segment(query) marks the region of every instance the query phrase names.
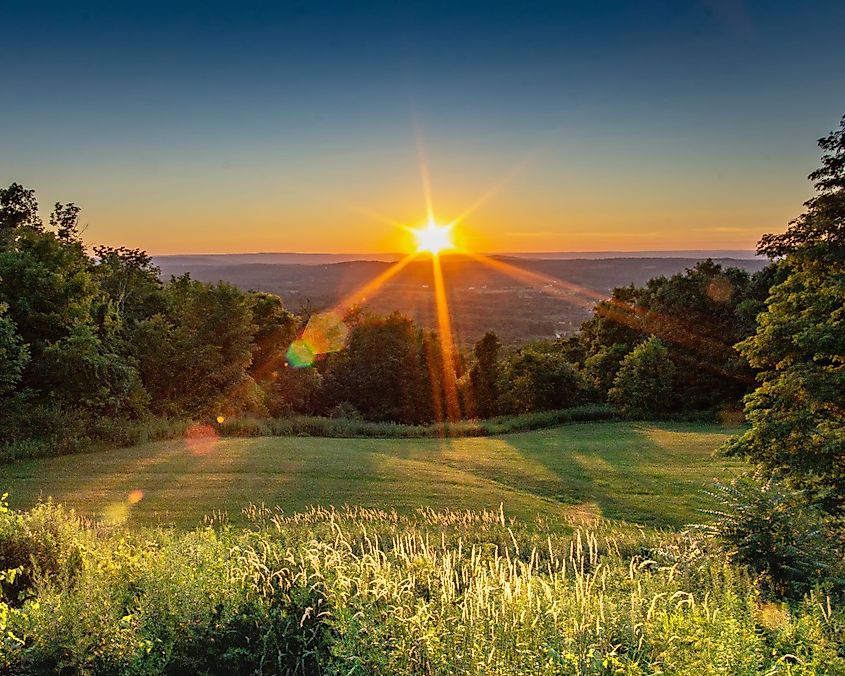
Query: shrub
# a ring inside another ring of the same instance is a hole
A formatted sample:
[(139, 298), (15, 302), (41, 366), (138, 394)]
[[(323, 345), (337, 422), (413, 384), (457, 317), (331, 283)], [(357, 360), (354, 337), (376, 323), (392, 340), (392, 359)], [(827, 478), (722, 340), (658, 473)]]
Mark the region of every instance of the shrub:
[(0, 585), (1, 597), (13, 604), (21, 603), (37, 577), (56, 577), (68, 581), (76, 575), (81, 564), (81, 554), (85, 537), (81, 521), (75, 514), (49, 502), (38, 505), (28, 512), (20, 513), (9, 509), (5, 493), (0, 499), (0, 570), (18, 569), (14, 578)]
[(840, 594), (845, 592), (845, 551), (839, 530), (815, 507), (807, 503), (805, 493), (787, 488), (772, 478), (762, 482), (758, 477), (744, 476), (727, 484), (717, 483), (710, 495), (719, 502), (720, 510), (707, 512), (717, 518), (708, 530), (720, 539), (732, 560), (747, 567), (761, 576), (768, 590), (777, 596), (798, 599), (817, 586), (823, 586)]

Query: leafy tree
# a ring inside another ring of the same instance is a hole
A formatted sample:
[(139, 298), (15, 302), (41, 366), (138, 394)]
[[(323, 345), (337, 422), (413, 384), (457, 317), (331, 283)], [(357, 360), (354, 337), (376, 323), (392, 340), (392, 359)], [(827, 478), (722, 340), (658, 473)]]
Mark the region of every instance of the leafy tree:
[(165, 302), (162, 290), (163, 286), (159, 278), (159, 269), (154, 265), (150, 256), (144, 250), (97, 245), (94, 249), (96, 263), (95, 271), (98, 282), (106, 297), (124, 323), (131, 325), (140, 320), (165, 311)]
[(608, 400), (626, 415), (632, 417), (651, 417), (663, 414), (670, 409), (670, 398), (675, 367), (670, 358), (669, 350), (659, 339), (652, 337), (639, 345), (624, 357), (611, 389), (608, 393)]
[(585, 376), (601, 398), (612, 386), (623, 359), (638, 344), (652, 335), (659, 337), (666, 347), (675, 366), (671, 401), (675, 410), (706, 410), (737, 402), (753, 385), (753, 370), (732, 345), (753, 333), (757, 313), (762, 309), (769, 287), (776, 276), (770, 269), (752, 276), (736, 268), (724, 268), (707, 259), (681, 274), (651, 279), (643, 288), (630, 287), (614, 290), (612, 297), (597, 306), (594, 317), (584, 324), (579, 337), (586, 350), (583, 366)]
[(252, 315), (255, 326), (253, 357), (250, 373), (259, 382), (271, 379), (275, 373), (285, 366), (285, 355), (289, 346), (296, 336), (298, 326), (296, 317), (285, 309), (281, 298), (273, 293), (251, 292), (248, 296), (252, 306)]
[(578, 335), (580, 342), (584, 345), (583, 362), (583, 371), (586, 382), (600, 399), (604, 399), (613, 382), (622, 360), (644, 337), (639, 316), (634, 311), (637, 290), (632, 286), (614, 289), (610, 299), (597, 304), (593, 316), (582, 325)]
[(109, 351), (90, 326), (81, 325), (74, 328), (69, 335), (48, 345), (35, 368), (41, 382), (48, 388), (50, 400), (68, 407), (80, 407), (84, 410), (102, 415), (138, 415), (145, 410), (148, 397), (142, 386), (137, 370), (122, 356)]
[(0, 304), (0, 395), (5, 395), (13, 391), (21, 379), (23, 371), (29, 359), (29, 349), (17, 332), (14, 322), (9, 318), (5, 316), (6, 307)]
[(12, 244), (19, 229), (27, 228), (41, 230), (43, 226), (38, 213), (38, 206), (34, 190), (27, 189), (17, 183), (12, 183), (8, 188), (0, 189), (0, 249)]
[(577, 403), (582, 396), (583, 382), (575, 367), (559, 352), (548, 352), (529, 347), (518, 351), (505, 360), (501, 367), (498, 388), (500, 393), (498, 405), (503, 412), (516, 413), (567, 408)]
[(497, 410), (498, 388), (498, 356), (502, 345), (494, 332), (487, 332), (475, 345), (473, 351), (474, 362), (469, 371), (469, 379), (471, 390), (471, 395), (476, 414), (480, 417), (490, 417), (496, 414)]
[(821, 167), (810, 175), (819, 193), (804, 204), (807, 210), (780, 235), (764, 235), (757, 252), (780, 259), (779, 265), (787, 277), (773, 287), (755, 334), (737, 346), (753, 366), (759, 369), (760, 386), (746, 398), (746, 416), (752, 427), (726, 447), (728, 454), (743, 456), (762, 466), (770, 475), (782, 474), (793, 484), (805, 490), (828, 511), (845, 512), (845, 115), (839, 129), (818, 142), (823, 154)]
[(362, 319), (350, 331), (347, 348), (330, 356), (323, 370), (325, 374), (322, 401), (326, 410), (345, 402), (357, 409), (366, 419), (415, 423), (422, 421), (421, 404), (432, 397), (423, 374), (417, 332), (412, 320), (396, 312), (386, 317), (369, 316)]
[(29, 230), (19, 236), (13, 248), (0, 252), (0, 301), (8, 304), (8, 312), (23, 338), (31, 347), (34, 361), (38, 359), (45, 344), (64, 338), (74, 326), (92, 323), (94, 304), (100, 292), (92, 271), (92, 265), (81, 244), (62, 241), (54, 233)]
[(252, 361), (253, 330), (251, 302), (245, 294), (229, 284), (204, 284), (184, 275), (171, 281), (164, 290), (167, 307), (166, 312), (138, 322), (131, 332), (131, 343), (144, 386), (151, 396), (151, 408), (158, 413), (198, 416), (237, 411), (254, 406), (258, 397), (254, 381), (247, 371)]
[(79, 218), (80, 208), (76, 205), (72, 203), (64, 204), (57, 202), (51, 215), (50, 220), (50, 224), (56, 234), (61, 240), (70, 242), (79, 240)]
[(322, 374), (315, 368), (297, 368), (283, 365), (270, 372), (266, 379), (260, 383), (261, 387), (265, 394), (265, 403), (268, 414), (274, 417), (284, 416), (292, 413), (315, 414), (320, 408), (320, 395), (322, 388)]

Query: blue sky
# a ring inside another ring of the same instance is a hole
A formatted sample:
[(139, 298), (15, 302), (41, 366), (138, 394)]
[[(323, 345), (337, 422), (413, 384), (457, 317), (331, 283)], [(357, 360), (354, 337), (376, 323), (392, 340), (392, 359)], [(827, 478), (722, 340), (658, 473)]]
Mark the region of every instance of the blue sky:
[(156, 253), (201, 251), (386, 251), (402, 248), (402, 233), (385, 220), (414, 223), (424, 217), (416, 137), (422, 138), (438, 218), (449, 221), (497, 183), (502, 187), (461, 224), (471, 245), (490, 251), (711, 248), (752, 248), (762, 232), (782, 229), (811, 192), (805, 176), (818, 162), (814, 140), (834, 127), (845, 110), (845, 52), (840, 44), (845, 2), (698, 2), (474, 3), (236, 3), (4, 3), (4, 41), (0, 56), (0, 183), (16, 180), (36, 189), (43, 204), (70, 200), (82, 205), (87, 239), (142, 247)]

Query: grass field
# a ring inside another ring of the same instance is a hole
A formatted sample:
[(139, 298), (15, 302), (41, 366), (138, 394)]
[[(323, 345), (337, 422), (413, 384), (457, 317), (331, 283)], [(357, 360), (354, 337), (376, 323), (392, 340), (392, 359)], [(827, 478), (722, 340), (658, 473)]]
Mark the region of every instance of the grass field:
[(713, 457), (713, 450), (738, 429), (704, 424), (648, 424), (607, 422), (569, 425), (554, 429), (489, 438), (421, 439), (228, 438), (161, 442), (127, 449), (22, 462), (0, 468), (0, 489), (9, 492), (12, 507), (23, 509), (49, 497), (92, 517), (126, 521), (130, 525), (174, 524), (180, 527), (194, 527), (207, 515), (225, 510), (231, 523), (242, 521), (241, 508), (252, 502), (278, 506), (288, 513), (312, 505), (354, 505), (389, 508), (405, 513), (419, 506), (462, 509), (497, 509), (501, 502), (506, 512), (524, 518), (580, 515), (622, 519), (650, 525), (673, 527), (700, 520), (699, 510), (708, 503), (700, 489), (713, 478), (725, 478), (736, 471), (740, 464)]

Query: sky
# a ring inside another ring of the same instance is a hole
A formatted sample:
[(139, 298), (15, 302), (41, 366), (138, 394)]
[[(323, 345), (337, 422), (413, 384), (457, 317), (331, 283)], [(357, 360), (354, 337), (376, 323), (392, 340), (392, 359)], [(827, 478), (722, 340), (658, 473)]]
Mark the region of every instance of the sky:
[(455, 235), (465, 247), (497, 252), (707, 249), (753, 249), (761, 233), (782, 231), (813, 191), (805, 176), (819, 164), (815, 140), (837, 126), (845, 107), (845, 2), (833, 1), (715, 0), (612, 2), (336, 2), (70, 3), (6, 0), (2, 7), (3, 41), (0, 50), (0, 185), (16, 181), (35, 189), (45, 211), (56, 201), (80, 204), (87, 242), (143, 248), (153, 254), (274, 251), (323, 252), (394, 252), (409, 248), (408, 233), (396, 224), (418, 225), (427, 217), (420, 164), (427, 166), (435, 218), (444, 223), (463, 215)]

